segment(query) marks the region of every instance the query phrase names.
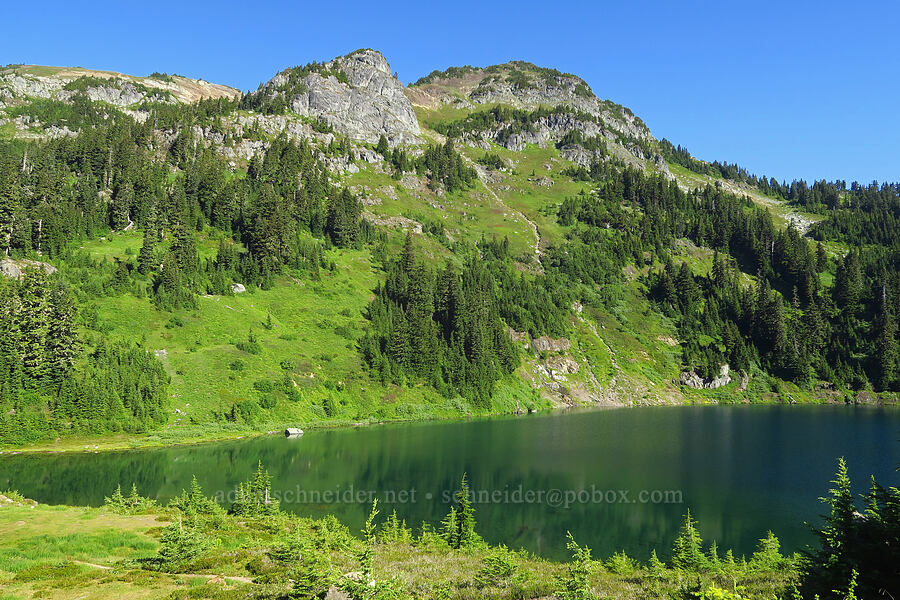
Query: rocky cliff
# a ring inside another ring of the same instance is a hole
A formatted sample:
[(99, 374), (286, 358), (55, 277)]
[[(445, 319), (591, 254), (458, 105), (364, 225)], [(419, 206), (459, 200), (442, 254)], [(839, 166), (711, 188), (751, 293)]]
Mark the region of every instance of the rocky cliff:
[(384, 134), (392, 145), (421, 142), (419, 125), (411, 104), (405, 95), (403, 86), (394, 75), (386, 59), (380, 52), (365, 48), (322, 64), (316, 63), (283, 71), (252, 93), (270, 102), (284, 102), (289, 109), (297, 114), (325, 121), (337, 131), (359, 141), (374, 143)]
[(194, 102), (207, 98), (238, 98), (241, 94), (239, 90), (226, 86), (174, 75), (156, 74), (149, 77), (137, 77), (114, 72), (74, 68), (47, 67), (30, 65), (17, 65), (0, 69), (0, 102), (12, 105), (17, 101), (38, 98), (68, 101), (78, 92), (83, 92), (92, 100), (105, 102), (121, 108), (127, 108), (145, 101), (158, 102)]
[[(407, 94), (414, 104), (433, 109), (448, 105), (463, 109), (477, 108), (481, 105), (506, 105), (525, 110), (535, 110), (542, 107), (568, 108), (572, 110), (538, 119), (525, 130), (511, 133), (500, 127), (478, 132), (477, 138), (498, 143), (512, 150), (519, 150), (530, 142), (541, 146), (562, 141), (569, 132), (578, 131), (586, 138), (601, 138), (608, 147), (608, 151), (628, 163), (668, 173), (665, 161), (656, 150), (656, 141), (645, 124), (626, 107), (598, 98), (584, 80), (574, 75), (520, 61), (482, 68), (466, 66), (433, 72), (409, 86)], [(601, 153), (574, 142), (565, 152), (566, 158), (585, 165)]]

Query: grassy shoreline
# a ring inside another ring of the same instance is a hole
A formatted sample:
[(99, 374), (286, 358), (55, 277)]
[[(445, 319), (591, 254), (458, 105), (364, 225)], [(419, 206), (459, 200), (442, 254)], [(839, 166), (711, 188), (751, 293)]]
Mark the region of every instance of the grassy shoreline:
[[(80, 436), (64, 437), (21, 446), (0, 448), (0, 455), (31, 454), (92, 453), (161, 448), (162, 447), (196, 445), (282, 434), (285, 428), (297, 427), (298, 423), (268, 423), (255, 427), (245, 427), (226, 424), (210, 424), (137, 434), (111, 434), (95, 436)], [(351, 420), (332, 420), (298, 424), (305, 431), (335, 429), (407, 423), (421, 423), (439, 421), (464, 421), (475, 419), (515, 416), (515, 413), (503, 412), (449, 416), (436, 414), (428, 417), (400, 418), (355, 422)], [(674, 406), (723, 405), (713, 394), (715, 390), (702, 390), (690, 397), (688, 401)], [(535, 411), (540, 413), (557, 412), (575, 409), (610, 408), (632, 408), (637, 405), (620, 404), (615, 406), (599, 405), (558, 406), (547, 410)], [(806, 397), (794, 405), (848, 405), (832, 398)], [(730, 404), (749, 404), (767, 406), (793, 404), (779, 397), (749, 402), (734, 402)], [(876, 404), (859, 404), (878, 408), (887, 407), (900, 408), (897, 397), (889, 396), (882, 399)]]
[[(204, 503), (199, 491), (181, 506), (122, 507), (111, 504), (96, 508), (36, 504), (24, 499), (0, 499), (0, 599), (40, 598), (63, 599), (90, 588), (89, 597), (102, 599), (175, 598), (306, 598), (337, 597), (462, 599), (479, 598), (510, 600), (537, 598), (575, 598), (565, 592), (571, 587), (580, 597), (633, 599), (642, 598), (784, 598), (797, 579), (797, 558), (770, 551), (743, 558), (697, 556), (702, 565), (693, 566), (657, 561), (644, 564), (622, 553), (607, 557), (592, 557), (589, 552), (568, 562), (547, 560), (529, 552), (488, 545), (477, 538), (465, 547), (453, 547), (434, 527), (409, 528), (384, 514), (376, 518), (371, 535), (357, 536), (333, 517), (313, 519), (277, 512), (266, 515), (229, 515), (220, 509), (200, 513), (190, 503)], [(375, 582), (373, 595), (357, 596), (360, 573)], [(735, 595), (701, 596), (692, 594), (721, 592)]]

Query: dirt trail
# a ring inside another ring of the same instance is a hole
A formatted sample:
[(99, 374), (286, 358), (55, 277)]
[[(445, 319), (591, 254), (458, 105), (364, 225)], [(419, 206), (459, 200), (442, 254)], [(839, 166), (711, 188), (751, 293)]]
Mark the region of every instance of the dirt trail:
[(540, 263), (540, 259), (542, 255), (541, 244), (541, 237), (537, 225), (522, 212), (512, 208), (503, 201), (486, 182), (483, 171), (483, 167), (474, 163), (466, 157), (465, 160), (474, 166), (480, 182), (485, 189), (495, 202), (508, 211), (519, 215), (528, 225), (532, 231), (535, 239), (534, 246), (534, 253), (538, 263)]
[[(176, 573), (172, 576), (179, 577), (183, 577), (195, 579), (202, 578), (209, 580), (213, 580), (218, 579), (243, 583), (253, 583), (252, 578), (241, 576), (232, 576), (213, 574), (185, 573)], [(72, 560), (73, 563), (106, 571), (113, 570), (112, 566), (77, 560)]]
[[(612, 365), (616, 373), (610, 381), (608, 387), (609, 389), (613, 389), (617, 386), (617, 381), (621, 368), (617, 362), (615, 353), (602, 336), (600, 336), (593, 322), (584, 318), (580, 311), (576, 311), (576, 315), (579, 321), (588, 326), (596, 338), (600, 340), (606, 348), (609, 353)], [(593, 370), (588, 360), (591, 376), (598, 387), (601, 386), (594, 376)]]

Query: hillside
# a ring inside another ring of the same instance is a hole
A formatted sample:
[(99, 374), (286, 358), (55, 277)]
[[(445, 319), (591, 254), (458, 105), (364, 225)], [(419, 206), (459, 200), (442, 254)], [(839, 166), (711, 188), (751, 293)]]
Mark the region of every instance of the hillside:
[(365, 49), (325, 62), (285, 69), (248, 95), (206, 82), (159, 74), (144, 78), (80, 69), (12, 66), (0, 72), (0, 241), (6, 253), (0, 299), (6, 353), (0, 371), (0, 446), (76, 447), (84, 436), (103, 444), (155, 443), (302, 426), (514, 412), (577, 404), (622, 405), (697, 402), (895, 401), (897, 389), (898, 252), (895, 233), (897, 186), (834, 189), (819, 186), (783, 185), (699, 160), (657, 138), (627, 107), (599, 98), (580, 77), (520, 62), (483, 68), (450, 68), (403, 87), (380, 52)]

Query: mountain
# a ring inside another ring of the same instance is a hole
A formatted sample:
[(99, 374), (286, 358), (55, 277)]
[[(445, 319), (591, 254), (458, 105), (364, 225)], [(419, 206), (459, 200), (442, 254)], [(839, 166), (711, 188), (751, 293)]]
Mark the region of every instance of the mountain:
[[(520, 61), (485, 67), (452, 67), (442, 72), (436, 71), (414, 83), (408, 90), (411, 101), (424, 108), (435, 109), (446, 106), (469, 111), (481, 106), (503, 105), (526, 111), (532, 111), (545, 107), (562, 109), (538, 118), (527, 130), (507, 135), (503, 127), (494, 127), (477, 133), (476, 138), (484, 144), (498, 143), (511, 150), (522, 150), (526, 144), (544, 145), (558, 142), (577, 130), (586, 139), (603, 139), (618, 157), (642, 168), (667, 172), (666, 163), (658, 151), (656, 142), (646, 125), (627, 108), (608, 100), (599, 99), (584, 80), (574, 75)], [(584, 144), (569, 144), (565, 158), (584, 165), (589, 164), (595, 153), (585, 152)]]
[(393, 144), (421, 143), (419, 125), (410, 103), (404, 95), (404, 88), (393, 74), (387, 61), (381, 53), (370, 49), (361, 49), (323, 64), (312, 64), (283, 71), (249, 95), (247, 104), (265, 110), (284, 104), (292, 113), (323, 121), (354, 140), (375, 144), (382, 134)]
[(579, 404), (627, 405), (696, 402), (896, 402), (898, 388), (897, 325), (900, 297), (897, 184), (780, 183), (728, 163), (700, 161), (682, 147), (654, 137), (643, 121), (622, 105), (600, 99), (582, 78), (520, 61), (487, 67), (454, 67), (403, 86), (379, 51), (364, 49), (324, 62), (285, 69), (248, 94), (208, 82), (158, 73), (144, 78), (75, 68), (6, 66), (0, 74), (0, 274), (0, 445), (42, 444), (69, 436), (153, 432), (145, 441), (196, 439), (292, 426), (508, 413)]
[[(142, 119), (141, 105), (145, 103), (191, 103), (206, 99), (234, 99), (240, 97), (240, 91), (230, 87), (175, 75), (155, 73), (147, 77), (137, 77), (114, 72), (75, 68), (28, 65), (8, 65), (0, 70), (0, 107), (8, 112), (20, 106), (37, 101), (44, 100), (67, 103), (81, 93), (92, 102), (99, 102), (130, 111), (135, 118)], [(27, 131), (34, 133), (42, 129), (45, 134), (51, 136), (69, 135), (73, 132), (66, 125), (45, 127), (40, 121), (24, 116), (17, 119), (6, 119), (22, 132)]]

